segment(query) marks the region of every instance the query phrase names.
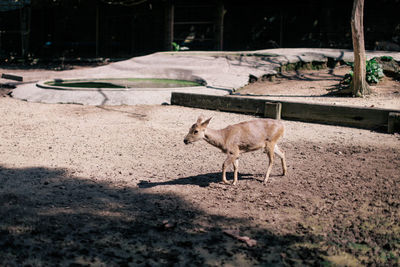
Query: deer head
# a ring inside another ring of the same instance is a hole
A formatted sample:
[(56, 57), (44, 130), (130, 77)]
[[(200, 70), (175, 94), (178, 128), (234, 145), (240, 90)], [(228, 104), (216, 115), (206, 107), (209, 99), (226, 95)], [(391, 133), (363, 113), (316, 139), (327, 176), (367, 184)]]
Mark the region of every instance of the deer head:
[(189, 132), (184, 139), (184, 142), (185, 144), (189, 144), (197, 141), (203, 139), (205, 135), (205, 131), (211, 119), (211, 118), (208, 119), (204, 121), (204, 117), (203, 116), (199, 116), (196, 123), (192, 125), (190, 129), (189, 128)]

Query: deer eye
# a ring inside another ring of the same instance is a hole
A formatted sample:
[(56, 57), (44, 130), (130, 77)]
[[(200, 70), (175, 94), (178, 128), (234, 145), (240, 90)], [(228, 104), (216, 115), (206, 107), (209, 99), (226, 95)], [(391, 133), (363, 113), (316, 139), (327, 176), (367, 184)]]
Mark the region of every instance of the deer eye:
[(198, 132), (198, 130), (194, 130), (194, 134), (197, 134)]

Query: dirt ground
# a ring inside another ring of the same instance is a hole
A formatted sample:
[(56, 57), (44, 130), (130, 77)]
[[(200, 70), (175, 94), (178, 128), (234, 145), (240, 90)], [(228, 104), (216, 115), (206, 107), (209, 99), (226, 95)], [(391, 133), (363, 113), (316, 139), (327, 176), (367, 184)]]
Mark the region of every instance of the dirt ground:
[(350, 67), (343, 65), (331, 69), (291, 71), (280, 73), (274, 81), (258, 81), (238, 90), (236, 94), (279, 100), (283, 100), (312, 103), (330, 104), (351, 106), (384, 108), (400, 110), (400, 82), (389, 77), (385, 77), (377, 84), (371, 85), (372, 95), (361, 98), (343, 97), (333, 96), (332, 93), (337, 91), (339, 83), (343, 78), (345, 74), (349, 73)]
[[(288, 175), (280, 177), (281, 169), (277, 159), (267, 186), (261, 183), (268, 159), (261, 151), (245, 154), (240, 159), (238, 186), (221, 184), (220, 170), (225, 155), (203, 141), (188, 145), (183, 144), (184, 136), (200, 114), (212, 117), (210, 128), (218, 128), (254, 118), (251, 116), (171, 106), (92, 106), (30, 103), (5, 96), (0, 98), (1, 121), (0, 127), (0, 262), (2, 266), (264, 266), (322, 265), (357, 266), (399, 266), (400, 260), (400, 136), (359, 129), (285, 121), (286, 133), (281, 145), (287, 156)], [(291, 93), (302, 92), (305, 81), (296, 78), (276, 81), (281, 87), (290, 82)], [(268, 94), (247, 88), (247, 93)], [(240, 237), (231, 235), (234, 230)], [(227, 179), (233, 180), (230, 172)], [(262, 86), (258, 83), (250, 86)]]

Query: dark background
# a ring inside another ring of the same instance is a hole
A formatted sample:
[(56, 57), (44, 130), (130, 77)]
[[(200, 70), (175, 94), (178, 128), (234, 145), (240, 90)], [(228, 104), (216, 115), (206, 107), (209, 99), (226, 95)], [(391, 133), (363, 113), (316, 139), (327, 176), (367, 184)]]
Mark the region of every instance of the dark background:
[[(104, 0), (27, 0), (12, 4), (11, 0), (0, 3), (0, 56), (1, 60), (22, 59), (89, 58), (107, 57), (116, 59), (142, 55), (158, 51), (171, 50), (165, 43), (167, 18), (166, 11), (170, 5), (174, 5), (173, 34), (173, 41), (191, 50), (252, 50), (281, 47), (340, 48), (352, 48), (350, 22), (353, 0), (320, 0), (238, 1), (148, 0), (133, 6), (110, 4)], [(365, 0), (364, 21), (366, 50), (376, 49), (395, 50), (400, 44), (400, 21), (399, 16), (400, 0)], [(226, 11), (222, 25), (217, 24), (218, 6), (223, 6)], [(222, 47), (218, 45), (216, 34), (222, 26)], [(191, 33), (195, 38), (190, 44), (184, 44), (184, 39)]]

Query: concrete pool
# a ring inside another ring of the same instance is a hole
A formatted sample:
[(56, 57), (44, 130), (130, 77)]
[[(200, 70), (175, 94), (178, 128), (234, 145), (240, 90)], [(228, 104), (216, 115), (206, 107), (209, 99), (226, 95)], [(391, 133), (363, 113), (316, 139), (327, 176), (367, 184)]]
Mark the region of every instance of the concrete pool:
[(174, 88), (191, 87), (203, 86), (207, 84), (204, 80), (198, 79), (194, 81), (188, 80), (157, 78), (103, 78), (101, 79), (56, 79), (39, 82), (38, 81), (37, 86), (44, 89), (67, 90), (107, 90), (158, 90)]

